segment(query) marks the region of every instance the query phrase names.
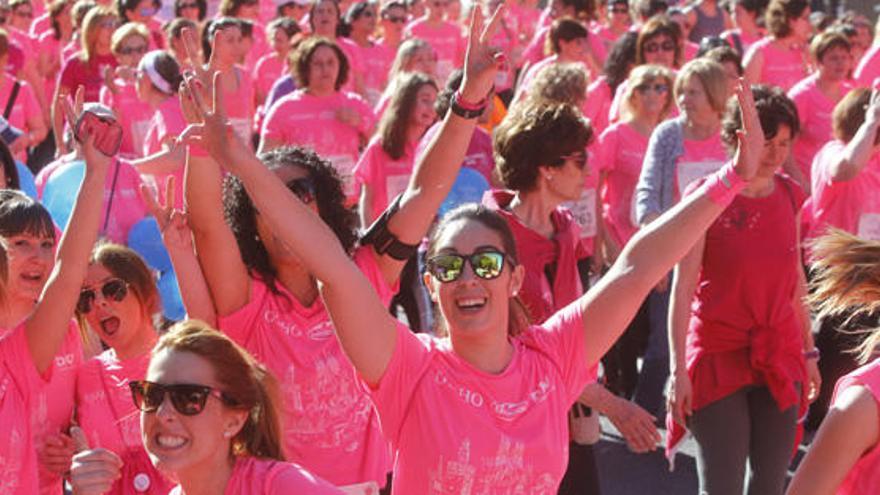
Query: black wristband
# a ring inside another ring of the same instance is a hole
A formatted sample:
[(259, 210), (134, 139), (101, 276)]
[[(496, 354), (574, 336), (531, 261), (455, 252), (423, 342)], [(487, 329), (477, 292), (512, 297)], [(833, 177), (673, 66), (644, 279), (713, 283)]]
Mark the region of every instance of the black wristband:
[(461, 106), (458, 101), (458, 92), (455, 92), (451, 98), (450, 103), (450, 109), (454, 114), (466, 119), (474, 119), (480, 117), (485, 110), (487, 103), (485, 103), (477, 109), (468, 109)]
[(378, 254), (383, 255), (387, 255), (396, 260), (401, 261), (406, 261), (416, 254), (419, 244), (406, 244), (402, 242), (392, 233), (388, 230), (387, 226), (388, 222), (398, 210), (402, 199), (402, 193), (394, 199), (391, 204), (373, 224), (368, 229), (361, 240), (361, 245), (372, 245)]

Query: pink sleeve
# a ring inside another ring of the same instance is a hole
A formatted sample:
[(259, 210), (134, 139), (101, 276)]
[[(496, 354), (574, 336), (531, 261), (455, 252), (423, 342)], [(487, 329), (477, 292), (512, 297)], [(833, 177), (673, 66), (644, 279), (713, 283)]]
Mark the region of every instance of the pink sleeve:
[(29, 84), (22, 82), (20, 90), (19, 101), (23, 106), (24, 114), (26, 122), (34, 118), (42, 119), (42, 113), (33, 91)]
[(46, 382), (40, 375), (34, 364), (29, 348), (25, 331), (25, 324), (23, 323), (0, 339), (0, 359), (4, 363), (4, 367), (17, 383), (21, 384), (25, 395), (29, 391), (39, 390)]
[(267, 285), (261, 281), (252, 277), (250, 280), (250, 294), (247, 303), (242, 307), (230, 314), (222, 316), (218, 315), (218, 326), (221, 331), (237, 343), (241, 345), (249, 339), (257, 325), (257, 320), (260, 315), (262, 306), (265, 299), (272, 296)]
[(372, 247), (364, 246), (356, 250), (353, 258), (356, 264), (369, 281), (378, 295), (383, 305), (388, 306), (393, 296), (398, 292), (399, 284), (399, 279), (392, 284), (387, 283), (379, 267), (376, 259), (377, 255)]
[(385, 437), (395, 445), (399, 443), (400, 429), (417, 386), (428, 368), (432, 355), (431, 337), (423, 334), (415, 335), (402, 323), (397, 324), (397, 339), (394, 352), (384, 374), (375, 388), (365, 386), (378, 412)]
[(375, 164), (376, 148), (380, 146), (380, 145), (378, 140), (373, 140), (368, 146), (361, 155), (353, 171), (354, 177), (359, 184), (373, 184), (376, 171), (376, 162)]
[(606, 129), (599, 138), (598, 146), (596, 146), (596, 153), (595, 157), (597, 164), (597, 170), (606, 172), (614, 170), (616, 164), (614, 158), (615, 152), (618, 145), (618, 133), (615, 128)]
[(264, 495), (286, 495), (292, 493), (305, 493), (317, 495), (342, 495), (342, 491), (296, 464), (284, 462), (276, 462), (266, 476)]
[(271, 106), (263, 124), (261, 135), (261, 140), (272, 139), (286, 141), (285, 134), (283, 129), (284, 125), (284, 112), (280, 111), (280, 109), (287, 107), (286, 101), (278, 101)]
[(590, 383), (594, 378), (591, 370), (596, 363), (588, 363), (586, 356), (586, 342), (583, 324), (582, 303), (576, 300), (554, 314), (539, 326), (530, 327), (521, 338), (540, 348), (554, 360), (561, 371), (563, 380), (567, 387), (568, 400), (573, 403), (582, 391), (583, 387)]

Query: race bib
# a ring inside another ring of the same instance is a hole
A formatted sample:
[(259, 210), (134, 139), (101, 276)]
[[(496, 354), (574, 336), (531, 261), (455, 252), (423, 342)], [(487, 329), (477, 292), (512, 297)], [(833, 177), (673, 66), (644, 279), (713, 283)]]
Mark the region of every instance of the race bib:
[(355, 194), (353, 171), (355, 163), (351, 156), (347, 155), (335, 155), (325, 157), (333, 166), (339, 175), (343, 182), (343, 186), (344, 192), (347, 197), (353, 197)]
[(880, 214), (876, 213), (864, 213), (860, 215), (858, 224), (857, 235), (862, 238), (868, 240), (876, 241), (880, 240)]
[(683, 194), (686, 189), (691, 183), (719, 170), (723, 166), (724, 162), (718, 161), (704, 161), (702, 162), (683, 162), (678, 164), (677, 169), (677, 177), (679, 194)]
[(583, 191), (579, 199), (575, 201), (563, 203), (573, 214), (576, 221), (580, 227), (580, 236), (582, 239), (595, 237), (597, 230), (596, 207), (596, 189), (588, 189)]
[(389, 204), (395, 197), (405, 191), (408, 185), (410, 177), (409, 175), (391, 175), (386, 178), (386, 196)]

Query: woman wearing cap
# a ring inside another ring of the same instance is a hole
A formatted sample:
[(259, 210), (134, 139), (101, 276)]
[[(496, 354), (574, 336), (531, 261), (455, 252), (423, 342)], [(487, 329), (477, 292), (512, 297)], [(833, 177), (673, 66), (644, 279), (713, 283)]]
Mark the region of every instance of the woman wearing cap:
[(765, 21), (769, 35), (752, 45), (744, 56), (745, 77), (753, 84), (759, 83), (780, 86), (785, 92), (808, 75), (808, 60), (806, 46), (812, 31), (809, 19), (811, 10), (807, 0), (772, 0), (766, 10)]

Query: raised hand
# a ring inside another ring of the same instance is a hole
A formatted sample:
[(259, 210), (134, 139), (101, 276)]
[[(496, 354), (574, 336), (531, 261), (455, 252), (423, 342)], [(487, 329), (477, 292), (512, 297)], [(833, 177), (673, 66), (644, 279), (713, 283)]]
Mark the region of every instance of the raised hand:
[[(222, 96), (223, 90), (220, 73), (216, 71), (213, 75), (213, 83), (206, 93), (196, 88), (199, 83), (194, 77), (189, 77), (184, 80), (181, 90), (189, 101), (194, 120), (180, 136), (180, 141), (201, 146), (218, 162), (229, 170), (234, 170), (241, 160), (253, 158), (253, 152), (238, 136), (226, 116)], [(209, 107), (206, 100), (211, 102)]]
[(743, 128), (737, 132), (738, 144), (734, 159), (734, 167), (737, 174), (746, 181), (751, 180), (756, 174), (760, 164), (760, 158), (762, 154), (765, 142), (765, 138), (753, 97), (752, 90), (744, 78), (739, 78), (736, 94), (740, 109), (743, 124)]
[(158, 193), (154, 196), (152, 189), (145, 184), (140, 184), (140, 195), (149, 212), (157, 221), (164, 243), (170, 248), (193, 250), (192, 232), (188, 224), (186, 214), (182, 211), (174, 208), (175, 185), (174, 176), (170, 176), (166, 178), (164, 195)]
[(506, 55), (499, 49), (489, 45), (494, 33), (498, 26), (503, 13), (503, 3), (495, 11), (486, 23), (481, 9), (477, 7), (472, 9), (464, 67), (464, 72), (460, 95), (467, 101), (476, 102), (483, 100), (492, 89), (497, 72), (504, 66)]
[(84, 433), (79, 427), (72, 427), (71, 432), (76, 452), (70, 466), (70, 481), (74, 495), (102, 495), (110, 490), (116, 480), (120, 477), (123, 464), (118, 455), (106, 449), (90, 449)]
[(874, 81), (871, 98), (866, 113), (865, 122), (870, 125), (880, 123), (880, 77)]

